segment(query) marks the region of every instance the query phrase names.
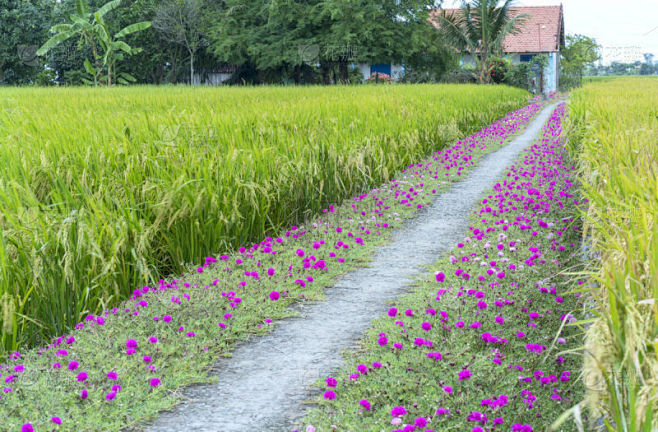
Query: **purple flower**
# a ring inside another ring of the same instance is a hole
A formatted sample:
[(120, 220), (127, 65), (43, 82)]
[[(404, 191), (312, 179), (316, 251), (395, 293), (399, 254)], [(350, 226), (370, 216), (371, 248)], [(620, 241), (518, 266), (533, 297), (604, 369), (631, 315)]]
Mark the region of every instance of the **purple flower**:
[(273, 277), (275, 273), (275, 269), (273, 268), (268, 268), (267, 272), (268, 276)]
[(62, 424), (62, 421), (60, 417), (53, 417), (52, 416), (51, 421), (54, 423), (58, 425)]
[(72, 371), (78, 368), (79, 365), (77, 361), (70, 361), (68, 365), (68, 369)]
[(113, 391), (109, 393), (105, 396), (105, 397), (107, 401), (111, 401), (114, 400), (117, 394), (117, 393)]
[(279, 299), (280, 297), (280, 293), (277, 291), (272, 291), (269, 295), (270, 300), (275, 301)]
[(138, 344), (138, 343), (136, 340), (132, 339), (128, 339), (125, 344), (127, 349), (134, 348), (132, 349), (137, 348)]
[(337, 397), (336, 396), (335, 392), (331, 390), (326, 390), (324, 394), (324, 398), (328, 400), (333, 400)]
[(370, 402), (366, 399), (361, 399), (363, 400), (360, 400), (359, 404), (364, 407), (366, 411), (370, 411), (371, 407), (371, 406)]
[(150, 381), (150, 386), (154, 388), (159, 386), (161, 382), (160, 379), (156, 378), (152, 378)]
[(437, 282), (441, 283), (444, 282), (445, 278), (445, 274), (442, 272), (438, 272), (435, 277)]
[(31, 423), (25, 423), (21, 428), (21, 432), (33, 432), (33, 427)]
[(461, 371), (460, 371), (458, 375), (459, 381), (465, 380), (469, 379), (472, 375), (472, 374), (469, 369), (465, 369)]
[(83, 371), (77, 375), (76, 380), (79, 382), (84, 382), (88, 377), (88, 376), (87, 372)]
[(424, 428), (427, 424), (427, 420), (423, 417), (419, 417), (415, 419), (414, 424), (416, 427), (420, 428)]
[(163, 317), (163, 321), (168, 323), (172, 321), (172, 317), (169, 315), (164, 315)]
[(156, 344), (158, 342), (158, 338), (153, 336), (149, 338), (149, 342), (152, 344)]
[(83, 399), (83, 400), (87, 398), (88, 397), (88, 393), (87, 389), (83, 389), (80, 394), (81, 399)]
[(326, 380), (326, 383), (328, 387), (330, 387), (335, 388), (337, 385), (337, 381), (336, 379), (332, 377), (328, 377)]
[(404, 416), (407, 412), (405, 408), (402, 406), (397, 406), (392, 409), (391, 414), (392, 417), (400, 417)]

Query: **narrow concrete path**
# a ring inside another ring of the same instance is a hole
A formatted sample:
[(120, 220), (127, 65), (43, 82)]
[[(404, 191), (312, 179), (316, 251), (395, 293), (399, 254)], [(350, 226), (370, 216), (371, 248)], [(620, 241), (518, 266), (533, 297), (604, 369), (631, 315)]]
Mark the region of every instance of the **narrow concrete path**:
[(387, 302), (404, 292), (414, 278), (423, 270), (423, 266), (435, 262), (438, 254), (448, 252), (466, 233), (468, 216), (482, 195), (493, 186), (503, 172), (537, 136), (557, 104), (553, 104), (543, 109), (523, 134), (504, 147), (484, 157), (465, 179), (453, 185), (449, 191), (438, 196), (431, 206), (396, 232), (391, 243), (378, 250), (370, 267), (356, 270), (346, 275), (333, 287), (326, 290), (326, 301), (308, 305), (302, 309), (302, 316), (281, 322), (272, 333), (238, 347), (231, 358), (219, 360), (215, 367), (217, 383), (192, 387), (184, 393), (189, 399), (174, 410), (162, 414), (147, 430), (151, 432), (205, 431), (242, 432), (289, 431), (304, 415), (303, 402), (315, 394), (310, 387), (317, 379), (327, 377), (342, 364), (341, 352), (361, 337), (373, 318), (380, 316), (387, 308)]

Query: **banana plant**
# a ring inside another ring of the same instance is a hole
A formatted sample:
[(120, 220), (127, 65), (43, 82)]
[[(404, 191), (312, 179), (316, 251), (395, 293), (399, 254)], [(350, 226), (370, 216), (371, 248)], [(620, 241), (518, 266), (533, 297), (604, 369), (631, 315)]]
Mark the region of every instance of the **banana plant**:
[[(79, 46), (85, 43), (89, 44), (94, 58), (93, 64), (86, 58), (83, 65), (86, 72), (92, 76), (94, 85), (98, 85), (99, 81), (105, 81), (108, 86), (112, 86), (117, 62), (123, 60), (126, 55), (130, 56), (141, 52), (141, 48), (132, 48), (121, 38), (148, 28), (152, 25), (148, 21), (131, 24), (113, 35), (104, 17), (109, 12), (119, 7), (122, 0), (113, 0), (105, 4), (95, 12), (90, 12), (87, 0), (76, 0), (76, 12), (70, 16), (71, 23), (64, 23), (53, 26), (50, 31), (55, 34), (37, 51), (37, 55), (44, 55), (63, 42), (73, 37), (80, 37)], [(135, 82), (134, 78), (124, 73), (118, 79), (119, 83)], [(107, 77), (102, 80), (102, 73), (107, 70)]]

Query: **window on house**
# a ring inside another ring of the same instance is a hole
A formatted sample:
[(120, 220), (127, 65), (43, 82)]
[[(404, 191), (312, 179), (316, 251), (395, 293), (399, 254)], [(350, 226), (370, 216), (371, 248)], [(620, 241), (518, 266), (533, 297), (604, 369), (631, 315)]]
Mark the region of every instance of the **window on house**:
[(529, 54), (524, 54), (520, 55), (520, 61), (523, 62), (530, 62), (534, 56), (535, 55)]

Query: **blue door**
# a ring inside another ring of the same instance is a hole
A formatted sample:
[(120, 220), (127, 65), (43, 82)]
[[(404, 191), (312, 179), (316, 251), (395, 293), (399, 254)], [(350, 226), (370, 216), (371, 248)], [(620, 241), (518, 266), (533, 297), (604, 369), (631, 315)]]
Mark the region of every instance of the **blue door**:
[(370, 72), (372, 74), (376, 72), (386, 74), (390, 76), (391, 74), (391, 65), (390, 63), (388, 64), (375, 64), (371, 65)]

